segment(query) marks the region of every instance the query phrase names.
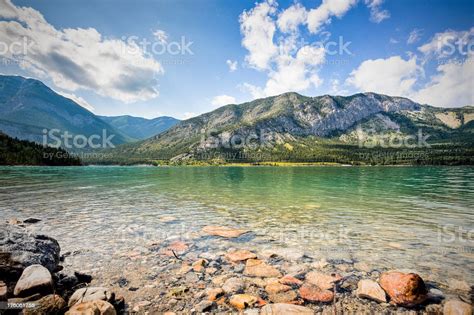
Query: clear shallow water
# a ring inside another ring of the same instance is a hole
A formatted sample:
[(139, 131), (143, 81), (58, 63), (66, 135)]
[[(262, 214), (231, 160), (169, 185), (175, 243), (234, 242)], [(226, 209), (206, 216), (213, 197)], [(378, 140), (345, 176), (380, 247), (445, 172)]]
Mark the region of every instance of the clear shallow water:
[[(19, 218), (36, 217), (44, 220), (28, 228), (56, 237), (64, 251), (81, 251), (67, 262), (79, 270), (91, 265), (97, 271), (109, 268), (111, 263), (120, 264), (123, 254), (131, 250), (146, 251), (146, 245), (153, 241), (178, 238), (193, 240), (199, 250), (215, 249), (224, 250), (232, 246), (261, 250), (287, 248), (305, 253), (316, 258), (343, 259), (366, 262), (375, 267), (414, 269), (429, 279), (444, 282), (451, 277), (474, 283), (474, 168), (467, 167), (221, 167), (158, 168), (154, 167), (1, 167), (0, 172), (0, 216), (4, 218), (15, 217)], [(199, 232), (205, 225), (222, 225), (248, 229), (251, 233), (240, 239), (232, 241), (200, 236)], [(175, 221), (165, 222), (168, 216), (176, 217)]]

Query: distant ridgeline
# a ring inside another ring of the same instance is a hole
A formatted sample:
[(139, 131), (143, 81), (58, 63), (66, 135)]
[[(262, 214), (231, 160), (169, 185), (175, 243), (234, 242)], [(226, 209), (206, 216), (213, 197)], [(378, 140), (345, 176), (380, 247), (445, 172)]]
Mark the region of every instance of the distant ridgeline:
[(72, 156), (66, 151), (62, 149), (58, 149), (49, 147), (45, 147), (36, 143), (25, 140), (20, 140), (8, 136), (0, 132), (0, 165), (32, 165), (55, 166), (66, 166), (81, 165), (81, 162), (79, 158)]
[(111, 158), (92, 162), (97, 163), (119, 163), (128, 164), (145, 163), (168, 164), (210, 164), (288, 162), (305, 163), (335, 163), (359, 165), (400, 164), (436, 164), (449, 165), (474, 164), (474, 107), (470, 106), (459, 108), (440, 108), (419, 104), (406, 98), (389, 96), (372, 93), (361, 93), (346, 97), (325, 95), (316, 97), (307, 97), (292, 92), (256, 100), (247, 103), (227, 105), (205, 114), (178, 123), (163, 133), (142, 141), (122, 145), (107, 151)]

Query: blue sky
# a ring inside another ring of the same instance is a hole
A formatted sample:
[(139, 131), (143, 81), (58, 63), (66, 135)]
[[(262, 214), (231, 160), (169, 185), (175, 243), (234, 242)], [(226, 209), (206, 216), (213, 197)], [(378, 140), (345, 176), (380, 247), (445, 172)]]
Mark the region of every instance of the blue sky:
[[(56, 91), (71, 98), (99, 115), (131, 115), (151, 118), (163, 115), (185, 118), (209, 111), (228, 103), (239, 103), (292, 90), (305, 95), (338, 94), (345, 95), (366, 91), (405, 96), (420, 102), (447, 107), (473, 105), (473, 69), (474, 5), (472, 1), (364, 0), (288, 1), (163, 1), (64, 1), (60, 0), (34, 1), (0, 0), (0, 42), (4, 44), (0, 48), (0, 73), (21, 75), (40, 79)], [(20, 53), (4, 49), (16, 42), (26, 43), (27, 51)], [(179, 47), (183, 53), (173, 54)], [(148, 46), (142, 44), (145, 39)]]

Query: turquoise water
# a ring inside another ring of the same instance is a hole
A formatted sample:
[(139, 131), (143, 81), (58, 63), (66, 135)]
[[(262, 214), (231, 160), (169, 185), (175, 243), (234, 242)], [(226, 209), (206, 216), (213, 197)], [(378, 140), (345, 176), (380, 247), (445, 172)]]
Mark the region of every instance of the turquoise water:
[[(230, 246), (262, 250), (288, 248), (318, 258), (363, 261), (377, 267), (413, 269), (430, 278), (443, 282), (449, 278), (464, 279), (474, 283), (474, 168), (470, 167), (209, 167), (78, 167), (72, 168), (50, 167), (1, 167), (0, 172), (0, 213), (3, 218), (15, 217), (19, 218), (36, 217), (44, 220), (28, 228), (52, 235), (58, 239), (64, 252), (77, 250), (82, 253), (70, 262), (76, 267), (94, 263), (95, 269), (106, 268), (111, 261), (118, 263), (122, 252), (144, 248), (149, 242), (178, 238), (194, 240), (199, 250), (214, 248), (224, 250)], [(241, 239), (232, 241), (201, 237), (200, 230), (207, 225), (222, 225), (248, 229), (253, 232)]]

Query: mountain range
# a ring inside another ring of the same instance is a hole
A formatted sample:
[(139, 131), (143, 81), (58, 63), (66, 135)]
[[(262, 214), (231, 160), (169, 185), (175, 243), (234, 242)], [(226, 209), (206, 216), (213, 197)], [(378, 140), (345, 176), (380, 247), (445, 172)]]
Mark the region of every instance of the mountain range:
[(228, 105), (208, 113), (181, 122), (163, 133), (142, 141), (121, 146), (112, 151), (117, 158), (134, 161), (143, 160), (169, 160), (177, 162), (203, 160), (244, 161), (328, 161), (352, 163), (363, 159), (361, 154), (373, 153), (383, 151), (388, 154), (387, 161), (393, 160), (394, 151), (430, 152), (426, 158), (431, 161), (433, 157), (445, 159), (445, 146), (460, 147), (471, 151), (461, 153), (463, 162), (466, 155), (472, 160), (472, 138), (474, 130), (474, 108), (470, 106), (454, 109), (440, 108), (419, 104), (406, 98), (389, 96), (373, 93), (361, 93), (346, 97), (325, 95), (316, 97), (309, 97), (294, 93), (286, 93), (281, 95), (256, 100), (238, 105)]
[(153, 119), (149, 119), (127, 116), (112, 117), (98, 116), (79, 105), (72, 100), (57, 93), (38, 80), (25, 78), (18, 76), (0, 76), (0, 131), (12, 137), (20, 139), (43, 143), (44, 130), (50, 131), (54, 129), (59, 130), (52, 135), (56, 137), (68, 132), (72, 136), (79, 135), (87, 137), (94, 135), (105, 136), (112, 135), (111, 144), (117, 145), (143, 139), (162, 132), (177, 122), (177, 120), (169, 117), (161, 117)]

